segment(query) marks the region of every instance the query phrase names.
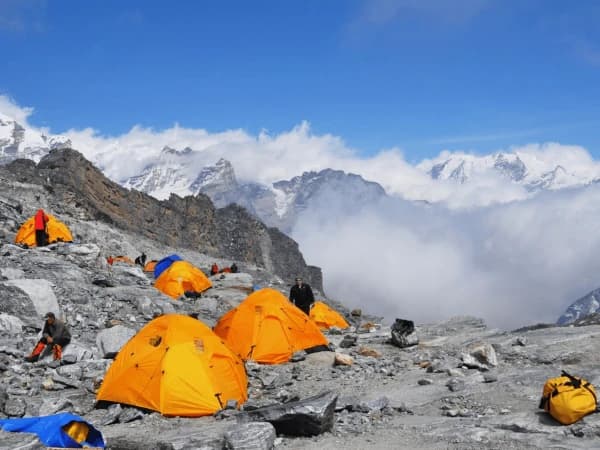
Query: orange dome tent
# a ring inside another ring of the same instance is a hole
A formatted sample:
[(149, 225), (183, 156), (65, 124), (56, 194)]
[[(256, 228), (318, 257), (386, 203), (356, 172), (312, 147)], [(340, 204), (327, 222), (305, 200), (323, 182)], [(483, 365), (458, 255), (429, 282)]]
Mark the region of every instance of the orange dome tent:
[(249, 359), (260, 363), (275, 364), (287, 362), (295, 351), (329, 344), (314, 322), (295, 306), (282, 293), (270, 288), (266, 288), (257, 291), (248, 296), (238, 307), (229, 311), (219, 320), (214, 329), (215, 333), (221, 337), (230, 348), (244, 359)]
[(155, 282), (155, 287), (167, 295), (173, 298), (178, 298), (188, 292), (200, 293), (210, 288), (212, 284), (202, 271), (186, 261), (174, 261), (167, 269), (162, 272)]
[(117, 402), (157, 411), (166, 416), (178, 416), (193, 417), (211, 415), (225, 406), (228, 400), (236, 400), (238, 407), (247, 400), (247, 379), (243, 362), (206, 325), (188, 316), (169, 314), (153, 319), (125, 344), (108, 370), (97, 394), (97, 401)]
[(153, 274), (156, 265), (158, 261), (156, 260), (152, 260), (148, 262), (147, 262), (144, 267), (143, 270), (145, 272), (152, 272)]
[(130, 257), (122, 255), (120, 255), (112, 257), (112, 264), (121, 262), (126, 264), (133, 265), (135, 264), (133, 260)]
[[(46, 225), (46, 229), (48, 236), (48, 244), (59, 242), (72, 242), (73, 238), (69, 228), (63, 223), (50, 214), (45, 214), (48, 218)], [(21, 226), (15, 238), (15, 243), (32, 247), (36, 247), (35, 222), (35, 216), (32, 216)]]
[(342, 316), (322, 301), (316, 301), (310, 311), (310, 317), (317, 325), (321, 329), (328, 329), (334, 326), (343, 329), (348, 328), (349, 325), (343, 316)]

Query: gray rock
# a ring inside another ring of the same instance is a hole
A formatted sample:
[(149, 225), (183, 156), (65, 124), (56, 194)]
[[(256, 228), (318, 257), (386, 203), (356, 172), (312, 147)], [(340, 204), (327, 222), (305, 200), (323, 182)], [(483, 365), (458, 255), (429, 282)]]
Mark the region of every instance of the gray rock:
[(92, 359), (93, 355), (91, 350), (80, 343), (76, 341), (72, 340), (64, 349), (62, 358), (63, 362), (71, 363), (71, 361), (77, 362)]
[(22, 333), (24, 323), (18, 317), (8, 314), (0, 313), (0, 330), (9, 334), (18, 334)]
[(48, 312), (54, 312), (57, 317), (62, 317), (61, 311), (59, 307), (57, 299), (54, 293), (52, 283), (44, 279), (16, 279), (3, 282), (7, 285), (17, 287), (26, 293), (31, 300), (39, 318), (43, 317)]
[(412, 321), (400, 319), (396, 319), (394, 323), (391, 328), (391, 343), (396, 346), (400, 348), (404, 348), (412, 346), (418, 344), (419, 340), (414, 327), (414, 323)]
[(148, 437), (142, 441), (138, 439), (128, 437), (121, 436), (107, 439), (105, 450), (175, 450), (175, 447), (170, 443)]
[(390, 402), (389, 398), (384, 396), (377, 399), (369, 401), (363, 402), (365, 401), (359, 403), (352, 406), (352, 411), (364, 413), (371, 413), (375, 412), (380, 411), (389, 406)]
[(7, 391), (5, 386), (0, 386), (0, 412), (2, 412), (5, 410), (5, 406), (7, 402), (8, 398), (8, 396)]
[(4, 412), (7, 416), (12, 417), (22, 417), (25, 413), (27, 405), (24, 399), (17, 397), (9, 397), (6, 401), (4, 408)]
[(126, 342), (137, 333), (131, 328), (121, 325), (116, 325), (116, 326), (102, 330), (97, 334), (96, 343), (101, 355), (105, 358), (110, 357), (118, 353)]
[(297, 402), (293, 402), (283, 405), (274, 405), (261, 408), (238, 415), (237, 419), (239, 423), (257, 422), (270, 422), (275, 428), (278, 434), (294, 436), (314, 436), (330, 430), (333, 426), (334, 418), (334, 411), (337, 398), (337, 394), (330, 392), (323, 393)]
[(469, 350), (469, 354), (482, 364), (488, 367), (496, 367), (498, 364), (496, 353), (492, 345), (483, 343), (472, 345)]
[(269, 450), (273, 449), (276, 436), (275, 428), (270, 422), (255, 422), (236, 425), (225, 432), (225, 441), (227, 450)]
[(127, 423), (143, 419), (144, 413), (140, 410), (136, 408), (129, 407), (123, 408), (118, 417), (118, 421), (121, 423)]
[(465, 389), (465, 383), (463, 380), (456, 378), (451, 378), (446, 384), (450, 391), (455, 392), (461, 391)]
[(488, 366), (482, 363), (476, 358), (472, 355), (465, 353), (461, 355), (461, 359), (464, 366), (471, 369), (477, 369), (483, 371), (484, 371), (488, 370)]
[(358, 345), (357, 344), (358, 336), (354, 335), (346, 334), (348, 335), (345, 335), (341, 342), (340, 341), (339, 347), (343, 348), (347, 348)]
[(498, 381), (498, 377), (497, 374), (488, 372), (483, 374), (484, 382), (486, 383), (490, 383)]
[(422, 385), (421, 386), (433, 384), (433, 380), (426, 378), (422, 378), (417, 381), (418, 385)]
[(73, 406), (74, 406), (70, 399), (61, 398), (54, 401), (45, 398), (39, 409), (39, 415), (49, 415), (54, 414), (60, 411), (67, 410), (72, 410)]

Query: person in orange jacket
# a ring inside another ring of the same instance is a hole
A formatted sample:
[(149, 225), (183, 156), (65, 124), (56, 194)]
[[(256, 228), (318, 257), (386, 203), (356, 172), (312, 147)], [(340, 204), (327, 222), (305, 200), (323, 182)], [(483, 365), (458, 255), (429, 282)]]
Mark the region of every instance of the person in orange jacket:
[(62, 321), (56, 318), (54, 312), (48, 312), (45, 316), (46, 320), (42, 332), (42, 338), (41, 338), (32, 352), (25, 360), (29, 362), (35, 362), (37, 361), (47, 345), (52, 345), (53, 355), (55, 360), (60, 360), (62, 357), (62, 351), (65, 346), (71, 342), (71, 334), (66, 324)]
[(219, 269), (217, 264), (215, 263), (213, 263), (212, 267), (211, 265), (210, 275), (215, 275), (219, 273)]
[(46, 246), (48, 243), (48, 236), (47, 232), (46, 225), (49, 219), (45, 213), (43, 209), (39, 209), (35, 215), (34, 220), (36, 243), (37, 246)]

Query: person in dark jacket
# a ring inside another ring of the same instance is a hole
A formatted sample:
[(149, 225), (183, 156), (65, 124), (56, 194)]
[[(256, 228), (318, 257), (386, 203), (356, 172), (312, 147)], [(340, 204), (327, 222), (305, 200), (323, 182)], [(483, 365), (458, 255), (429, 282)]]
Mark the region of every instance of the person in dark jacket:
[(289, 297), (291, 302), (300, 309), (309, 316), (311, 307), (314, 302), (314, 296), (311, 288), (309, 284), (304, 283), (302, 278), (298, 277), (296, 280), (296, 284), (291, 288)]
[(39, 209), (35, 215), (34, 220), (34, 224), (36, 240), (36, 245), (39, 247), (48, 245), (48, 236), (47, 232), (46, 225), (49, 219), (45, 213), (43, 209)]
[(147, 257), (145, 253), (143, 251), (142, 254), (135, 258), (135, 264), (139, 265), (142, 267), (144, 267), (146, 263), (146, 259)]
[(71, 335), (66, 324), (62, 321), (56, 318), (54, 313), (48, 312), (45, 316), (46, 320), (42, 332), (42, 337), (31, 354), (24, 359), (29, 362), (33, 362), (37, 361), (47, 345), (51, 345), (52, 347), (54, 359), (59, 361), (62, 357), (62, 351), (65, 346), (70, 343)]

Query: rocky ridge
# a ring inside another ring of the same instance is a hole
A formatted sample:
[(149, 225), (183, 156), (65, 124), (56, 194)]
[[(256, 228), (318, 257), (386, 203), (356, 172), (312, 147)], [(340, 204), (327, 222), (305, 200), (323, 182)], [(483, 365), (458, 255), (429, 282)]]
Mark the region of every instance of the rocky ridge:
[(12, 207), (12, 220), (0, 226), (0, 239), (11, 239), (23, 218), (34, 213), (36, 208), (40, 206), (57, 215), (70, 226), (70, 220), (97, 220), (112, 224), (120, 229), (138, 233), (153, 241), (173, 247), (189, 248), (214, 257), (220, 257), (265, 268), (285, 279), (292, 280), (297, 274), (304, 277), (314, 286), (320, 290), (322, 277), (319, 268), (307, 265), (295, 242), (276, 229), (268, 227), (241, 208), (233, 206), (220, 210), (215, 208), (209, 198), (202, 194), (183, 198), (172, 194), (168, 200), (160, 201), (141, 192), (125, 189), (107, 178), (78, 152), (68, 149), (52, 151), (37, 164), (29, 160), (17, 160), (5, 166), (0, 166), (1, 201)]

